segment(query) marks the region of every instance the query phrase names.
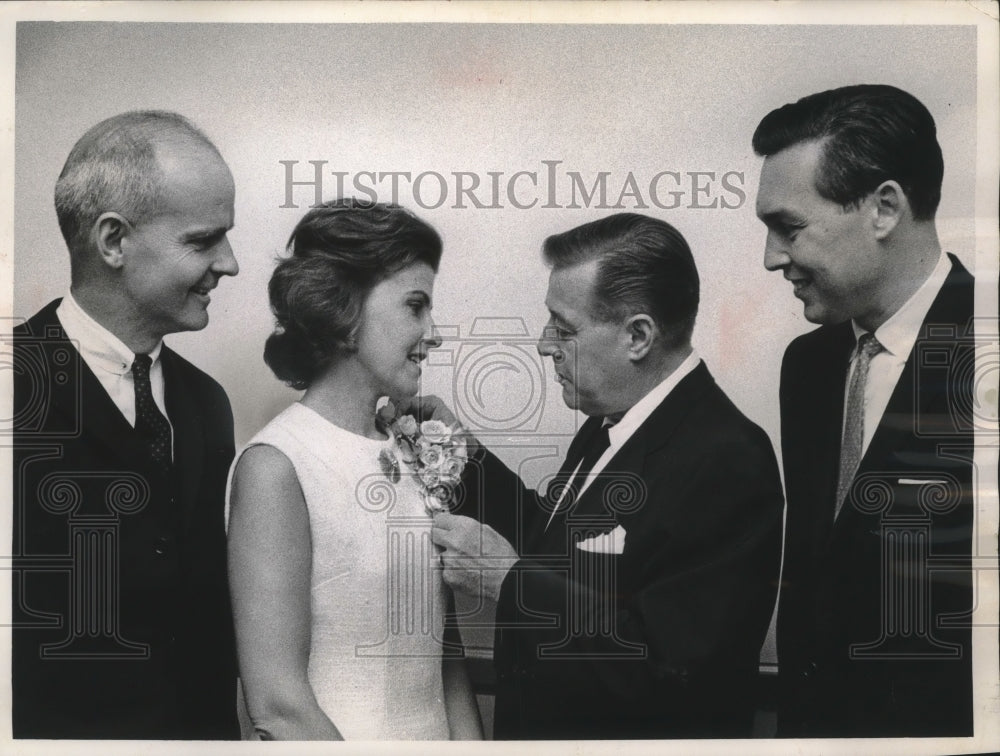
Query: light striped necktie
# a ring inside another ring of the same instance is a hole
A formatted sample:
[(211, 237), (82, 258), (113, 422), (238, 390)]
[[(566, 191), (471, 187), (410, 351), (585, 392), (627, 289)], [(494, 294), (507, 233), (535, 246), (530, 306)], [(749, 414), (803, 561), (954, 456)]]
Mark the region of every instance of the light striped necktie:
[(841, 448), (839, 473), (834, 518), (836, 520), (849, 494), (852, 482), (857, 471), (862, 457), (864, 436), (865, 388), (871, 359), (884, 349), (872, 333), (864, 333), (858, 340), (848, 395), (844, 429)]

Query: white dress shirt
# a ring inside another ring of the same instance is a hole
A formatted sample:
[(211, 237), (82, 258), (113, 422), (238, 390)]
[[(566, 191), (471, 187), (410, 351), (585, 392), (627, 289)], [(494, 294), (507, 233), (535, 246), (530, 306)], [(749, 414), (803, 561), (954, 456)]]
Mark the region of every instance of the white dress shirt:
[[(580, 489), (579, 496), (586, 490), (594, 479), (650, 415), (665, 399), (684, 377), (690, 373), (697, 367), (701, 360), (693, 348), (691, 354), (666, 378), (649, 392), (626, 412), (616, 424), (606, 418), (603, 425), (608, 426), (609, 447), (597, 461)], [(562, 503), (562, 499), (571, 485), (582, 462), (581, 458), (563, 490), (550, 518), (549, 523)]]
[[(866, 451), (913, 348), (926, 315), (950, 272), (951, 262), (943, 251), (930, 275), (920, 288), (887, 320), (873, 334), (884, 349), (871, 358), (864, 393), (864, 420), (862, 456)], [(846, 422), (846, 411), (847, 399), (856, 356), (856, 348), (852, 351), (845, 391), (845, 414), (842, 425)], [(866, 331), (852, 321), (856, 342)]]
[[(74, 342), (81, 356), (127, 421), (134, 427), (136, 422), (135, 391), (131, 368), (136, 356), (124, 343), (85, 312), (72, 295), (68, 292), (56, 310), (56, 314), (68, 338)], [(159, 358), (162, 348), (162, 341), (149, 353), (152, 360), (150, 376), (153, 399), (160, 410), (166, 418), (165, 391), (162, 363)]]

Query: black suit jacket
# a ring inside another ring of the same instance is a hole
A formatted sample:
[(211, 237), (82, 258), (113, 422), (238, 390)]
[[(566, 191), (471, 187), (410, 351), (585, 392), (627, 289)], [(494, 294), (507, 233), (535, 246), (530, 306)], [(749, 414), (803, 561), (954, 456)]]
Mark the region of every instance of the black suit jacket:
[(91, 738), (194, 739), (239, 738), (235, 706), (236, 663), (227, 584), (223, 509), (227, 471), (234, 454), (232, 414), (227, 397), (220, 385), (168, 348), (162, 349), (166, 407), (174, 431), (174, 466), (169, 474), (156, 471), (131, 427), (65, 335), (56, 316), (57, 299), (14, 332), (15, 416), (13, 550), (13, 733), (15, 738)]
[[(782, 494), (773, 448), (764, 432), (745, 418), (717, 386), (703, 363), (685, 377), (624, 445), (571, 509), (560, 510), (546, 530), (552, 502), (525, 489), (516, 476), (489, 454), (483, 460), (480, 496), (484, 518), (514, 544), (521, 558), (504, 580), (498, 605), (494, 655), (497, 678), (494, 736), (499, 739), (554, 738), (641, 738), (750, 736), (759, 652), (773, 608), (779, 564)], [(627, 532), (621, 555), (589, 553), (575, 543), (619, 526)], [(600, 419), (590, 418), (573, 441), (561, 476), (572, 472), (581, 447), (600, 426)]]
[(781, 381), (782, 446), (788, 506), (784, 568), (778, 614), (778, 654), (784, 698), (779, 722), (780, 734), (791, 736), (862, 736), (972, 735), (969, 562), (974, 504), (971, 490), (973, 343), (971, 332), (974, 279), (954, 256), (950, 273), (927, 315), (917, 341), (866, 452), (840, 516), (833, 522), (846, 380), (854, 339), (850, 323), (822, 327), (793, 341), (785, 353)]

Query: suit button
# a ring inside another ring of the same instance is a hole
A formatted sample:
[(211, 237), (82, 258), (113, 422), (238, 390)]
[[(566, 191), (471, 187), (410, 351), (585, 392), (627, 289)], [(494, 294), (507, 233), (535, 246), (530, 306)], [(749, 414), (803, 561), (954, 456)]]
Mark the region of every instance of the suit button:
[(814, 662), (810, 662), (802, 668), (801, 672), (801, 676), (806, 679), (810, 679), (814, 677), (819, 667), (817, 663), (813, 661)]
[(167, 553), (169, 542), (168, 538), (164, 537), (155, 539), (153, 549), (155, 554), (159, 556), (163, 556)]

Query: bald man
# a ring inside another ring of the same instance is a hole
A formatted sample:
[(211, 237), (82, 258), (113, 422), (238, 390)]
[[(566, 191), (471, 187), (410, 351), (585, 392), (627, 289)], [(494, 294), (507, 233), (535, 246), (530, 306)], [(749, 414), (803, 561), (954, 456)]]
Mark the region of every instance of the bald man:
[(205, 328), (212, 288), (239, 269), (226, 236), (235, 218), (232, 174), (213, 143), (184, 117), (165, 111), (123, 113), (95, 125), (74, 145), (55, 187), (55, 206), (70, 258), (71, 289), (14, 331), (15, 439), (12, 706), (14, 738), (226, 739), (239, 737), (235, 708), (236, 666), (226, 575), (223, 511), (226, 476), (234, 452), (231, 408), (222, 386), (162, 343), (166, 334)]

